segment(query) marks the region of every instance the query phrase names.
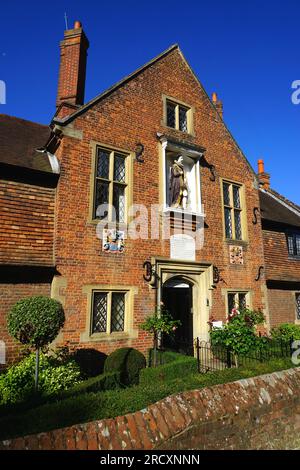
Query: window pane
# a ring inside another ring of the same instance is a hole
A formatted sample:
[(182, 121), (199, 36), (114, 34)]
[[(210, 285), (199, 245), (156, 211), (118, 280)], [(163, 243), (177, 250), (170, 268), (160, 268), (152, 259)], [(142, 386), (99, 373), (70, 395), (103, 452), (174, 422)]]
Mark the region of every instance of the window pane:
[(111, 332), (124, 331), (125, 309), (125, 294), (123, 293), (112, 293), (111, 319)]
[(229, 189), (230, 185), (227, 183), (223, 183), (223, 191), (224, 205), (230, 206), (230, 198)]
[(294, 243), (293, 236), (288, 236), (288, 251), (290, 255), (294, 255)]
[(231, 313), (233, 308), (235, 308), (235, 294), (233, 293), (229, 293), (228, 296), (228, 311), (229, 315)]
[(184, 132), (187, 132), (187, 109), (183, 107), (179, 106), (179, 129)]
[(99, 149), (98, 152), (97, 172), (97, 176), (102, 178), (109, 179), (109, 163), (110, 153), (106, 151)]
[(115, 209), (116, 219), (116, 221), (123, 222), (125, 221), (125, 187), (117, 184), (114, 184), (113, 191), (113, 205)]
[(106, 217), (107, 215), (107, 211), (105, 210), (100, 210), (100, 206), (104, 204), (108, 204), (109, 194), (109, 183), (104, 182), (100, 180), (96, 180), (96, 191), (95, 212), (95, 216), (98, 218), (102, 219)]
[(92, 329), (92, 333), (95, 333), (106, 332), (107, 318), (107, 293), (94, 293), (93, 300), (93, 308)]
[(240, 201), (240, 188), (237, 186), (233, 185), (233, 197), (234, 207), (237, 208), (241, 208)]
[(244, 293), (240, 293), (238, 294), (239, 302), (239, 309), (245, 309), (246, 307), (246, 294)]
[(239, 210), (234, 210), (235, 226), (235, 237), (237, 240), (241, 240), (242, 239), (242, 235), (241, 218), (241, 211)]
[(296, 234), (298, 235), (295, 235), (296, 248), (296, 252), (295, 255), (300, 256), (300, 235)]
[(176, 122), (175, 117), (175, 113), (176, 105), (170, 102), (167, 102), (167, 126), (175, 128)]
[(232, 239), (232, 226), (231, 213), (231, 209), (227, 208), (225, 208), (225, 214), (224, 212), (225, 218), (225, 232), (226, 238), (228, 238)]
[(125, 182), (125, 158), (122, 156), (115, 154), (114, 163), (114, 181), (123, 182)]
[(300, 293), (297, 293), (296, 296), (296, 316), (297, 320), (300, 320)]

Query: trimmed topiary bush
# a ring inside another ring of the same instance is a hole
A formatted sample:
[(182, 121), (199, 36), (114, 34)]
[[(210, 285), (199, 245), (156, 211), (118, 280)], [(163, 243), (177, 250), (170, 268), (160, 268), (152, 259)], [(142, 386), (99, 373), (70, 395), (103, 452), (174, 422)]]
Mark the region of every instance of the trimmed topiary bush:
[(7, 318), (7, 325), (9, 333), (16, 339), (22, 343), (32, 346), (37, 349), (46, 345), (53, 341), (56, 337), (65, 320), (64, 313), (62, 306), (58, 301), (44, 296), (33, 296), (18, 301), (11, 309)]
[(74, 359), (79, 366), (81, 371), (81, 375), (85, 378), (94, 377), (98, 376), (103, 373), (105, 360), (107, 359), (107, 355), (94, 349), (90, 348), (85, 348), (81, 349), (77, 349), (73, 355)]
[(121, 380), (124, 385), (129, 385), (138, 384), (139, 378), (140, 370), (146, 367), (146, 360), (143, 354), (139, 351), (133, 348), (120, 348), (110, 354), (106, 360), (104, 366), (104, 372), (107, 373), (117, 371), (119, 371), (121, 376)]
[(63, 308), (60, 302), (45, 296), (32, 296), (18, 301), (11, 309), (7, 318), (7, 325), (9, 333), (16, 339), (22, 343), (30, 346), (36, 348), (35, 386), (35, 390), (38, 391), (39, 357), (39, 350), (53, 341), (56, 337), (61, 327), (63, 326), (65, 318)]

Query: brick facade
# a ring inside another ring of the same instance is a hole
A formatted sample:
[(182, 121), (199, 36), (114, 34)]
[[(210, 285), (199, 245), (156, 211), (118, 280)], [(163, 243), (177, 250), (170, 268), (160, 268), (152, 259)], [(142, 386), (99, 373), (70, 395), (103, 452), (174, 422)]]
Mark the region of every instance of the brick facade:
[[(61, 45), (61, 62), (58, 91), (57, 112), (51, 124), (51, 137), (60, 166), (59, 184), (46, 185), (38, 184), (40, 174), (34, 184), (7, 179), (1, 183), (1, 245), (0, 260), (3, 266), (27, 266), (50, 269), (44, 276), (41, 292), (49, 291), (51, 282), (51, 295), (63, 303), (67, 320), (58, 342), (81, 348), (92, 347), (106, 353), (123, 346), (133, 346), (145, 352), (151, 345), (151, 337), (140, 329), (140, 325), (160, 304), (165, 280), (180, 278), (192, 285), (193, 301), (193, 335), (207, 339), (209, 318), (226, 321), (227, 292), (248, 292), (247, 301), (250, 308), (263, 309), (268, 320), (268, 305), (264, 276), (258, 276), (260, 267), (265, 265), (264, 250), (269, 269), (277, 270), (280, 277), (288, 276), (289, 270), (282, 259), (274, 268), (270, 260), (275, 243), (282, 245), (282, 240), (268, 239), (264, 232), (264, 248), (261, 221), (253, 223), (253, 210), (260, 206), (257, 177), (223, 121), (223, 106), (214, 93), (212, 102), (190, 68), (177, 45), (172, 47), (118, 84), (83, 106), (86, 52), (89, 44), (78, 21), (73, 30), (67, 31)], [(200, 191), (204, 214), (204, 246), (196, 250), (194, 261), (178, 260), (171, 256), (170, 240), (162, 237), (163, 212), (159, 212), (159, 235), (156, 239), (126, 238), (124, 253), (105, 253), (96, 234), (96, 222), (90, 219), (94, 180), (93, 165), (97, 145), (113, 149), (121, 149), (128, 154), (129, 168), (128, 198), (130, 203), (143, 205), (150, 216), (151, 204), (161, 205), (163, 185), (168, 183), (162, 161), (164, 140), (180, 151), (197, 153), (199, 159), (200, 189), (198, 179), (195, 191)], [(90, 332), (91, 299), (93, 289), (126, 291), (128, 295), (125, 331), (96, 337)], [(239, 241), (225, 239), (222, 179), (240, 185), (245, 201), (243, 212), (243, 240)], [(166, 97), (188, 106), (192, 115), (192, 129), (187, 133), (166, 126), (164, 105)], [(155, 284), (144, 280), (144, 261), (150, 261), (157, 275)], [(38, 292), (41, 281), (35, 272), (35, 279), (27, 282), (26, 292)], [(230, 253), (236, 248), (242, 250), (242, 264), (230, 263)], [(19, 285), (22, 294), (22, 282), (7, 278), (4, 272), (3, 284)], [(143, 146), (143, 163), (135, 158), (138, 142)], [(7, 313), (5, 309), (0, 312), (3, 320)]]
[(7, 264), (49, 266), (53, 265), (54, 218), (55, 189), (28, 184), (14, 181), (0, 180), (0, 233), (1, 239), (0, 264)]
[[(157, 290), (150, 288), (143, 278), (143, 261), (161, 257), (170, 259), (170, 240), (126, 240), (125, 252), (120, 254), (104, 253), (96, 236), (96, 227), (89, 219), (89, 210), (91, 186), (92, 146), (94, 142), (134, 152), (138, 141), (144, 145), (144, 163), (133, 162), (133, 203), (144, 204), (149, 211), (151, 204), (160, 204), (159, 193), (160, 170), (158, 133), (166, 133), (181, 144), (205, 147), (207, 160), (216, 167), (217, 178), (211, 182), (211, 174), (205, 166), (201, 167), (201, 190), (206, 222), (204, 248), (196, 252), (196, 262), (218, 267), (224, 279), (214, 286), (208, 286), (205, 296), (213, 295), (208, 313), (216, 318), (225, 321), (225, 288), (251, 291), (252, 307), (265, 307), (261, 288), (263, 280), (255, 281), (259, 266), (263, 264), (263, 252), (261, 226), (252, 224), (252, 211), (259, 203), (255, 175), (234, 141), (221, 118), (185, 61), (178, 47), (174, 47), (156, 61), (116, 89), (94, 103), (69, 122), (55, 121), (65, 133), (57, 153), (62, 168), (57, 194), (55, 263), (60, 274), (66, 281), (65, 310), (67, 314), (67, 322), (63, 332), (63, 340), (80, 347), (95, 347), (106, 353), (120, 346), (130, 345), (145, 351), (151, 344), (150, 339), (137, 327), (156, 308)], [(132, 286), (137, 290), (134, 297), (133, 324), (137, 332), (134, 338), (99, 342), (83, 342), (79, 339), (86, 328), (87, 296), (84, 291), (86, 285)], [(244, 264), (240, 266), (229, 264), (229, 242), (224, 240), (220, 178), (224, 178), (244, 184), (246, 196), (247, 241), (239, 243), (244, 249)], [(162, 94), (190, 104), (194, 109), (194, 136), (162, 126), (163, 113)]]

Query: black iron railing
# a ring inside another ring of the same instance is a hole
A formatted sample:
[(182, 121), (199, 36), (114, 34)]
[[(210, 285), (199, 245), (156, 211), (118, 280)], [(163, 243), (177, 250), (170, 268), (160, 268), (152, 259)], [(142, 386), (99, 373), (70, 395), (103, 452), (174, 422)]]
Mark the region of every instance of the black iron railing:
[(195, 341), (195, 346), (199, 372), (204, 373), (210, 371), (218, 371), (233, 367), (248, 366), (254, 363), (261, 362), (266, 362), (276, 358), (284, 358), (291, 357), (293, 350), (292, 346), (293, 340), (286, 341), (280, 340), (275, 340), (271, 338), (263, 338), (262, 344), (260, 350), (251, 351), (244, 354), (235, 354), (230, 347), (226, 347), (221, 345), (215, 345), (205, 341), (201, 341), (197, 337)]

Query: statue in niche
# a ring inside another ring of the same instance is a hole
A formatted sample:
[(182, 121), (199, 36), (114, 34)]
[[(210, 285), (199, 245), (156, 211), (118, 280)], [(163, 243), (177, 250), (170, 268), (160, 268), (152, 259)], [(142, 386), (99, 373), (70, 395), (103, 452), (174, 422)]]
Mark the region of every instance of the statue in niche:
[(185, 209), (187, 208), (188, 189), (184, 167), (183, 162), (183, 157), (181, 154), (176, 161), (175, 159), (170, 171), (169, 192), (169, 206), (171, 207)]

